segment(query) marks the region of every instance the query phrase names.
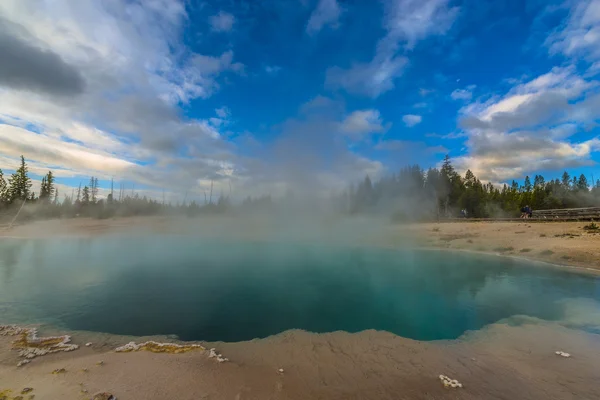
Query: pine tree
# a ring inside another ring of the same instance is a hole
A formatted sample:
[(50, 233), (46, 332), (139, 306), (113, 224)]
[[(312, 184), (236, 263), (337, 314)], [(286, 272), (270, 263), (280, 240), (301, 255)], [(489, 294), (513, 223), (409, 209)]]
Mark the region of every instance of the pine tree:
[(584, 174), (581, 174), (577, 182), (577, 190), (581, 191), (585, 191), (587, 192), (589, 188), (588, 187), (588, 183), (586, 178)]
[(90, 194), (90, 199), (92, 203), (96, 203), (97, 201), (98, 187), (98, 179), (92, 176), (90, 180), (90, 188), (89, 186)]
[(31, 180), (28, 176), (28, 169), (27, 165), (23, 156), (21, 156), (21, 165), (11, 177), (9, 180), (9, 201), (12, 202), (16, 200), (25, 200), (31, 198), (30, 193), (30, 189), (32, 185)]
[(471, 188), (475, 185), (476, 181), (476, 177), (475, 176), (469, 168), (466, 172), (465, 177), (465, 185), (467, 188)]
[(0, 168), (0, 205), (8, 201), (8, 186), (3, 174), (3, 172)]
[(52, 202), (53, 200), (55, 190), (54, 183), (54, 176), (50, 170), (47, 175), (45, 175), (42, 179), (40, 190), (40, 194), (39, 196), (40, 200), (46, 203)]
[(570, 186), (570, 175), (565, 171), (562, 176), (562, 185), (565, 190), (569, 190)]
[(81, 202), (86, 205), (90, 203), (91, 198), (90, 197), (90, 189), (86, 185), (83, 189), (82, 193), (82, 197)]
[(55, 193), (55, 185), (54, 183), (55, 179), (52, 172), (50, 170), (46, 176), (47, 194), (47, 195), (49, 202), (53, 197)]
[(40, 187), (40, 199), (45, 200), (48, 196), (48, 192), (46, 180), (46, 176), (43, 176), (42, 179)]
[(531, 182), (529, 176), (526, 176), (525, 179), (523, 188), (526, 193), (527, 193), (531, 192), (532, 188)]
[(80, 182), (77, 193), (76, 202), (75, 200), (76, 204), (79, 204), (81, 201), (81, 182)]

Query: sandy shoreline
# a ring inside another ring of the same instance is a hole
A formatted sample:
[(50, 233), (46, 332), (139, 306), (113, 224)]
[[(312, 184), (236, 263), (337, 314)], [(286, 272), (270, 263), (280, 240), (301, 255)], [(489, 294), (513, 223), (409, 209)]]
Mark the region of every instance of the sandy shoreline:
[(382, 243), (392, 245), (408, 235), (419, 238), (417, 242), (424, 248), (469, 251), (506, 256), (525, 260), (540, 261), (559, 267), (576, 267), (582, 270), (600, 270), (600, 231), (588, 231), (582, 228), (589, 222), (455, 222), (453, 223), (436, 223), (414, 224), (403, 226), (391, 226), (386, 233), (377, 239)]
[[(599, 398), (596, 382), (600, 381), (600, 342), (597, 336), (565, 328), (558, 325), (525, 318), (518, 324), (497, 323), (453, 341), (423, 342), (402, 338), (386, 332), (368, 331), (352, 334), (341, 332), (316, 334), (300, 331), (289, 331), (265, 339), (236, 343), (202, 343), (206, 348), (214, 347), (231, 361), (220, 363), (208, 357), (207, 352), (193, 352), (182, 354), (157, 354), (145, 351), (123, 354), (114, 352), (115, 346), (129, 342), (132, 338), (74, 333), (73, 342), (82, 346), (74, 352), (46, 355), (18, 369), (15, 365), (18, 359), (15, 352), (10, 350), (10, 337), (0, 337), (0, 392), (10, 389), (14, 395), (27, 386), (33, 388), (37, 399), (88, 398), (97, 391), (107, 391), (122, 399), (427, 399), (449, 398), (470, 399), (488, 398), (501, 399), (530, 399)], [(441, 373), (459, 381), (465, 386), (461, 389), (444, 388), (439, 379)], [(558, 350), (568, 351), (572, 356), (566, 359), (553, 353)], [(84, 341), (99, 340), (89, 347), (83, 347)], [(64, 368), (65, 373), (51, 373)]]
[[(124, 354), (114, 352), (115, 348), (132, 340), (139, 343), (146, 340), (173, 341), (163, 337), (136, 338), (89, 332), (71, 332), (78, 350), (35, 358), (29, 365), (15, 367), (21, 359), (11, 345), (14, 337), (0, 336), (0, 400), (7, 389), (6, 399), (16, 399), (24, 387), (34, 388), (35, 399), (90, 399), (95, 392), (106, 391), (121, 399), (478, 399), (560, 399), (571, 398), (600, 399), (596, 383), (600, 381), (600, 336), (552, 323), (524, 317), (517, 317), (466, 334), (457, 340), (426, 342), (403, 338), (387, 332), (367, 331), (356, 333), (338, 332), (319, 334), (293, 330), (263, 339), (234, 343), (199, 343), (208, 349), (214, 347), (230, 360), (221, 364), (208, 356), (208, 351), (195, 351), (183, 354), (158, 354), (145, 351)], [(355, 235), (344, 234), (343, 243), (388, 247), (408, 246), (432, 250), (466, 251), (515, 257), (563, 266), (576, 267), (573, 271), (600, 270), (600, 235), (582, 230), (583, 223), (477, 223), (383, 225), (371, 230), (362, 230)], [(112, 233), (128, 234), (137, 232), (175, 234), (188, 234), (194, 229), (189, 221), (173, 221), (160, 218), (132, 218), (120, 220), (67, 220), (59, 223), (48, 221), (14, 227), (11, 231), (0, 231), (0, 238), (17, 238), (91, 236)], [(237, 230), (239, 238), (272, 238), (274, 226), (253, 223), (250, 229)], [(444, 388), (439, 379), (440, 373), (459, 380), (465, 387), (454, 389)], [(564, 358), (554, 353), (559, 350), (568, 352), (573, 356)], [(41, 334), (58, 333), (42, 329)], [(205, 235), (220, 234), (213, 229)], [(51, 374), (63, 368), (65, 373)]]

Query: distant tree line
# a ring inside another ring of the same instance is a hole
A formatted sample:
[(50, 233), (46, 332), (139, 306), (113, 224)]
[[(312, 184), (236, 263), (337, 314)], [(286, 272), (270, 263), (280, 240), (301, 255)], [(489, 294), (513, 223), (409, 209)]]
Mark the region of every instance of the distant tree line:
[[(447, 155), (440, 168), (423, 169), (417, 165), (404, 167), (397, 173), (374, 182), (368, 176), (338, 196), (333, 196), (331, 204), (338, 211), (350, 214), (381, 213), (399, 220), (427, 220), (460, 216), (460, 210), (465, 210), (468, 217), (484, 217), (517, 216), (521, 208), (528, 205), (535, 210), (595, 206), (600, 206), (600, 179), (591, 186), (584, 174), (572, 177), (565, 171), (561, 178), (547, 181), (540, 175), (536, 175), (532, 182), (528, 175), (521, 186), (515, 180), (509, 185), (496, 186), (491, 183), (483, 183), (469, 170), (461, 177), (455, 170), (450, 159)], [(207, 213), (222, 213), (234, 210), (228, 196), (220, 195), (216, 202), (205, 199), (203, 204), (195, 201), (172, 204), (132, 193), (128, 196), (122, 186), (116, 198), (112, 189), (106, 198), (99, 198), (98, 177), (91, 177), (88, 185), (78, 187), (71, 195), (63, 194), (61, 202), (52, 170), (42, 177), (39, 194), (33, 191), (27, 164), (22, 155), (20, 166), (7, 180), (0, 169), (0, 219), (14, 216), (23, 205), (27, 205), (20, 220), (31, 218), (66, 218), (82, 216), (101, 218), (109, 218), (119, 216), (167, 215), (181, 214), (191, 216)], [(248, 197), (235, 209), (240, 212), (271, 212), (277, 209), (278, 203), (268, 195), (256, 198)], [(279, 203), (294, 202), (293, 195), (289, 192)]]
[(466, 210), (469, 217), (507, 217), (519, 215), (519, 210), (527, 204), (535, 210), (600, 206), (600, 179), (591, 185), (584, 174), (572, 177), (565, 171), (561, 178), (547, 181), (542, 175), (535, 175), (532, 183), (530, 176), (526, 176), (522, 185), (513, 180), (511, 185), (504, 184), (500, 186), (481, 182), (469, 169), (462, 177), (456, 172), (449, 157), (446, 155), (441, 167), (424, 170), (417, 165), (405, 167), (395, 174), (374, 182), (367, 176), (364, 180), (344, 193), (340, 202), (349, 213), (376, 212), (381, 209), (391, 210), (397, 219), (435, 218), (458, 217), (461, 210)]
[(122, 216), (162, 215), (182, 214), (192, 216), (206, 212), (215, 213), (226, 212), (230, 207), (229, 198), (222, 195), (214, 202), (200, 204), (195, 201), (174, 204), (158, 201), (136, 193), (126, 194), (122, 187), (117, 198), (112, 190), (105, 198), (100, 198), (98, 177), (91, 177), (88, 185), (78, 187), (72, 195), (63, 194), (62, 201), (59, 197), (59, 192), (56, 187), (54, 174), (50, 171), (42, 177), (39, 194), (32, 190), (32, 182), (25, 159), (22, 155), (19, 168), (7, 180), (4, 176), (3, 172), (0, 168), (0, 219), (12, 218), (25, 203), (26, 206), (18, 220), (38, 218), (59, 218), (84, 217), (107, 218)]

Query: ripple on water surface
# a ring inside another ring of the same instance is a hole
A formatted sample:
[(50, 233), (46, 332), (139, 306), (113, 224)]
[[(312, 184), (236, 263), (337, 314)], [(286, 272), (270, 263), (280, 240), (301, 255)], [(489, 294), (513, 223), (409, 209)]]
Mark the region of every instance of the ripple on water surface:
[(315, 332), (345, 331), (354, 332), (369, 329), (386, 330), (402, 336), (420, 340), (453, 339), (464, 333), (514, 315), (526, 315), (549, 320), (559, 320), (594, 332), (600, 328), (600, 279), (554, 269), (532, 266), (525, 262), (497, 257), (446, 252), (393, 250), (281, 244), (213, 242), (193, 238), (168, 236), (131, 238), (107, 236), (81, 239), (0, 240), (0, 322), (48, 323), (68, 329), (96, 331), (127, 335), (151, 335), (174, 334), (185, 340), (237, 341), (272, 335), (290, 329), (302, 329)]

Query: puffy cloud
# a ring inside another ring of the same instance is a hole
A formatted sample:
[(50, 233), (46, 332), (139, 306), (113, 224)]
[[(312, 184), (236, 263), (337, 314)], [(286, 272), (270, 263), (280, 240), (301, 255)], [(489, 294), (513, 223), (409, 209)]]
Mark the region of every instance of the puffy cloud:
[(84, 91), (85, 83), (79, 71), (74, 67), (65, 62), (62, 58), (51, 50), (40, 48), (18, 36), (18, 26), (11, 31), (9, 22), (0, 17), (0, 53), (3, 60), (0, 64), (0, 85), (16, 89), (47, 92), (52, 95), (76, 95)]
[(220, 12), (214, 15), (209, 18), (209, 22), (213, 31), (218, 32), (227, 32), (231, 31), (235, 22), (235, 17), (231, 14), (223, 11), (218, 11)]
[(395, 87), (394, 80), (401, 76), (408, 62), (408, 58), (399, 54), (401, 43), (408, 50), (412, 49), (418, 41), (424, 39), (429, 36), (443, 34), (449, 29), (457, 15), (458, 8), (449, 6), (449, 0), (387, 0), (384, 4), (385, 14), (383, 26), (386, 31), (386, 35), (378, 41), (373, 59), (366, 63), (355, 63), (348, 69), (333, 67), (327, 71), (326, 80), (326, 85), (335, 88), (341, 88), (351, 93), (366, 95), (375, 98)]
[(342, 12), (342, 9), (336, 0), (320, 0), (316, 8), (311, 15), (306, 27), (306, 31), (309, 35), (313, 35), (319, 32), (324, 26), (329, 25), (333, 27), (337, 27), (339, 18)]
[(539, 170), (555, 170), (593, 164), (591, 157), (592, 153), (600, 150), (600, 142), (598, 138), (570, 142), (569, 138), (577, 132), (583, 131), (600, 117), (600, 96), (596, 89), (598, 84), (577, 75), (574, 67), (558, 67), (527, 82), (517, 84), (506, 95), (494, 97), (483, 103), (476, 102), (465, 106), (462, 110), (463, 117), (461, 123), (466, 130), (468, 155), (457, 159), (457, 165), (464, 169), (469, 168), (483, 180), (498, 182), (520, 177), (524, 174)]
[[(199, 188), (197, 182), (210, 176), (223, 179), (223, 171), (235, 169), (239, 160), (235, 158), (232, 144), (224, 141), (218, 130), (224, 118), (201, 120), (182, 117), (180, 105), (196, 98), (207, 98), (220, 89), (219, 81), (227, 75), (244, 73), (244, 66), (235, 60), (231, 49), (215, 55), (200, 54), (192, 51), (181, 41), (182, 30), (188, 17), (184, 0), (116, 0), (108, 2), (56, 0), (50, 5), (32, 0), (8, 0), (0, 2), (0, 50), (5, 55), (14, 55), (0, 65), (0, 128), (3, 133), (1, 155), (6, 164), (23, 153), (34, 168), (53, 168), (59, 176), (118, 175), (122, 178), (153, 184), (157, 182), (175, 188), (184, 187)], [(192, 168), (174, 161), (178, 158), (197, 158)], [(28, 64), (19, 67), (16, 56)], [(98, 167), (105, 163), (106, 171), (103, 175)]]
[(464, 170), (469, 168), (484, 181), (501, 182), (521, 177), (534, 171), (545, 170), (559, 170), (595, 164), (590, 158), (592, 152), (600, 151), (600, 142), (597, 138), (579, 143), (572, 143), (519, 134), (503, 134), (479, 134), (471, 136), (468, 142), (470, 152), (468, 156), (457, 158), (456, 163), (458, 168)]
[(598, 95), (590, 91), (588, 98), (578, 101), (576, 107), (573, 103), (598, 84), (594, 82), (586, 80), (577, 74), (574, 67), (555, 67), (551, 71), (525, 83), (519, 84), (511, 89), (505, 96), (492, 98), (484, 103), (474, 103), (469, 105), (462, 110), (465, 117), (462, 121), (462, 125), (467, 128), (485, 128), (503, 131), (536, 127), (542, 124), (559, 124), (567, 121), (577, 114), (581, 114), (590, 111), (590, 104)]
[(412, 127), (417, 125), (422, 122), (422, 118), (420, 115), (408, 114), (402, 117), (403, 122), (404, 122), (407, 127)]
[(383, 124), (379, 111), (372, 109), (368, 110), (362, 110), (354, 111), (343, 120), (340, 126), (341, 131), (351, 138), (358, 139), (362, 138), (365, 135), (375, 133), (383, 133), (386, 129)]

